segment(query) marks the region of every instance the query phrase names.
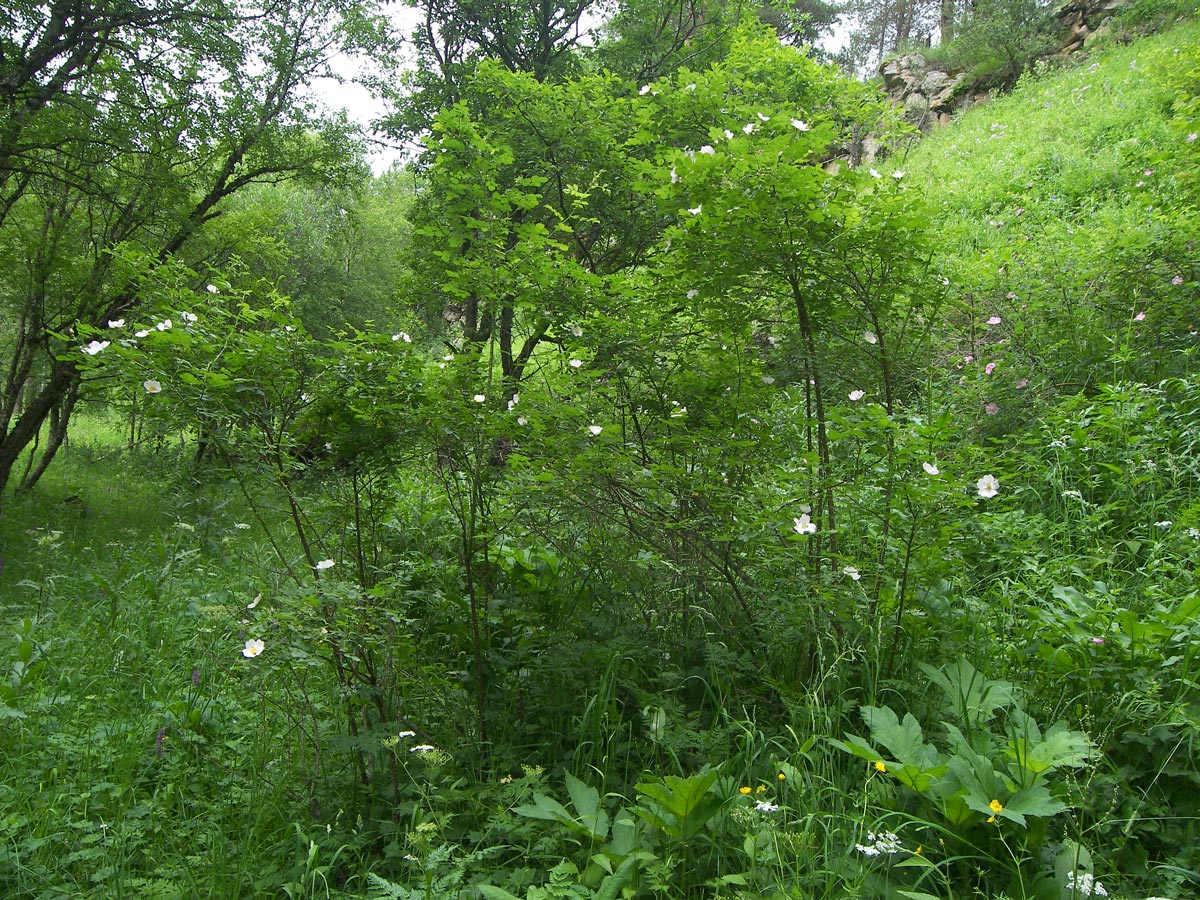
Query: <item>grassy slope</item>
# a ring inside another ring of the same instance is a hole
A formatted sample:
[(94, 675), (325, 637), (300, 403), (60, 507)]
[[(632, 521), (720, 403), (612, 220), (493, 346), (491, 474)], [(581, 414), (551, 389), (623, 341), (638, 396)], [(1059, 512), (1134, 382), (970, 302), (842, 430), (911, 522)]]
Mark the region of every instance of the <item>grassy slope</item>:
[[(1195, 229), (1195, 216), (1178, 206), (1180, 181), (1187, 169), (1183, 132), (1170, 121), (1172, 93), (1163, 86), (1161, 72), (1181, 50), (1200, 42), (1200, 22), (1192, 21), (1165, 33), (1073, 61), (1071, 68), (1026, 78), (1012, 94), (975, 109), (923, 141), (899, 164), (926, 193), (939, 237), (941, 266), (956, 288), (958, 304), (948, 324), (963, 356), (1002, 340), (1010, 372), (1030, 380), (1031, 393), (1047, 396), (1093, 388), (1097, 381), (1156, 380), (1181, 371), (1179, 355), (1194, 348), (1196, 260), (1188, 242)], [(981, 322), (1000, 315), (1004, 326), (981, 336)]]

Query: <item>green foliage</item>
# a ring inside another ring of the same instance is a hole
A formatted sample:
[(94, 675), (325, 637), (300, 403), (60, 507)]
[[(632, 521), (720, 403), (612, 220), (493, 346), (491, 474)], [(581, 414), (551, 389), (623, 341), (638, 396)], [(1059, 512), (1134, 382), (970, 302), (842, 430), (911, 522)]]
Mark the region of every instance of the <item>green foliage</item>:
[[(893, 779), (907, 789), (918, 803), (897, 810), (917, 822), (931, 823), (931, 815), (944, 821), (924, 827), (945, 830), (943, 845), (950, 841), (965, 857), (980, 854), (979, 861), (992, 859), (994, 872), (986, 865), (970, 869), (948, 856), (946, 877), (983, 884), (1022, 880), (1046, 838), (1048, 820), (1068, 809), (1066, 773), (1084, 767), (1096, 753), (1084, 734), (1059, 722), (1044, 731), (1017, 703), (1012, 684), (988, 679), (964, 659), (938, 670), (924, 667), (932, 682), (943, 691), (943, 709), (951, 718), (940, 723), (942, 748), (926, 741), (923, 727), (911, 712), (901, 720), (891, 708), (864, 706), (860, 712), (871, 733), (870, 741), (854, 735), (830, 743), (871, 763), (871, 778), (887, 783)], [(1019, 826), (1012, 845), (1005, 836), (1004, 822)], [(993, 839), (1008, 851), (994, 855), (983, 848)], [(892, 793), (882, 786), (876, 793), (877, 802), (888, 803)]]
[(715, 770), (686, 778), (667, 776), (659, 781), (645, 781), (637, 785), (637, 792), (652, 802), (648, 809), (639, 811), (639, 815), (650, 824), (672, 837), (685, 843), (695, 838), (709, 821), (722, 807), (724, 800), (708, 792), (718, 778), (718, 772)]
[[(79, 374), (78, 418), (61, 443), (59, 464), (10, 502), (0, 523), (0, 886), (5, 896), (255, 896), (455, 898), (1070, 897), (1101, 878), (1113, 894), (1188, 896), (1196, 861), (1195, 685), (1198, 393), (1191, 348), (1194, 52), (1149, 42), (1055, 77), (1045, 72), (911, 152), (902, 170), (875, 172), (832, 163), (853, 131), (881, 121), (875, 99), (763, 32), (714, 18), (706, 50), (642, 31), (645, 16), (615, 29), (665, 67), (634, 82), (595, 70), (557, 37), (546, 77), (486, 57), (488, 33), (465, 37), (410, 194), (394, 173), (360, 192), (327, 185), (248, 191), (196, 236), (190, 265), (137, 240), (109, 244), (110, 283), (129, 286), (121, 318), (64, 326), (48, 348)], [(1061, 121), (1067, 102), (1090, 115), (1074, 132)], [(433, 9), (451, 23), (465, 6)]]
[(988, 0), (974, 3), (961, 21), (953, 23), (952, 37), (928, 53), (929, 58), (953, 71), (964, 71), (978, 90), (1010, 87), (1024, 71), (1059, 47), (1059, 23), (1055, 15), (1055, 6), (1038, 0)]

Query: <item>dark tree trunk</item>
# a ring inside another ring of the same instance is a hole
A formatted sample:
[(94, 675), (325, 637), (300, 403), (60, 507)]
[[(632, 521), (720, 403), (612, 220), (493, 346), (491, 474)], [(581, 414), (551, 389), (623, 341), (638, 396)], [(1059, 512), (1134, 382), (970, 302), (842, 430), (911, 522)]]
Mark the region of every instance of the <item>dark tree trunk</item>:
[(0, 437), (0, 501), (6, 489), (14, 466), (23, 450), (31, 443), (52, 410), (59, 406), (77, 384), (79, 376), (73, 362), (57, 361), (46, 383), (29, 401), (11, 429)]
[(70, 419), (78, 399), (80, 384), (77, 378), (69, 388), (60, 405), (53, 407), (50, 412), (50, 426), (48, 443), (35, 467), (25, 475), (18, 490), (24, 491), (32, 489), (47, 469), (65, 440), (67, 435)]

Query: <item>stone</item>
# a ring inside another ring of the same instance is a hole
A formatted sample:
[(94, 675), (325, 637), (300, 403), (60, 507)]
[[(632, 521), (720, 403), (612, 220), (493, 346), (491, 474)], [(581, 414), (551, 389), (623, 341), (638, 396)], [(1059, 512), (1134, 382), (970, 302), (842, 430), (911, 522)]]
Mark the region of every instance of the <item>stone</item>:
[(921, 83), (920, 92), (928, 97), (935, 97), (951, 80), (950, 75), (943, 71), (935, 69), (928, 71)]

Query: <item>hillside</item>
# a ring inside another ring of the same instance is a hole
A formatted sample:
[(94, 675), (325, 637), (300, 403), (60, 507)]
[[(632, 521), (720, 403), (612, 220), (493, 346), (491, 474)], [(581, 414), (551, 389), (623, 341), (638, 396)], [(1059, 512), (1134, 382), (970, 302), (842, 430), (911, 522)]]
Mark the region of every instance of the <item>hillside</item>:
[[(1004, 341), (1004, 372), (1028, 380), (1028, 393), (1046, 398), (1125, 380), (1153, 382), (1190, 371), (1197, 327), (1196, 166), (1195, 118), (1181, 102), (1195, 89), (1197, 25), (1194, 21), (1163, 34), (1073, 59), (1066, 71), (1046, 70), (1025, 77), (1013, 92), (962, 116), (952, 127), (937, 130), (899, 163), (926, 194), (937, 233), (937, 264), (954, 283), (954, 306), (960, 313), (1003, 317), (1005, 328), (987, 333)], [(959, 349), (964, 356), (982, 349), (969, 331)]]

